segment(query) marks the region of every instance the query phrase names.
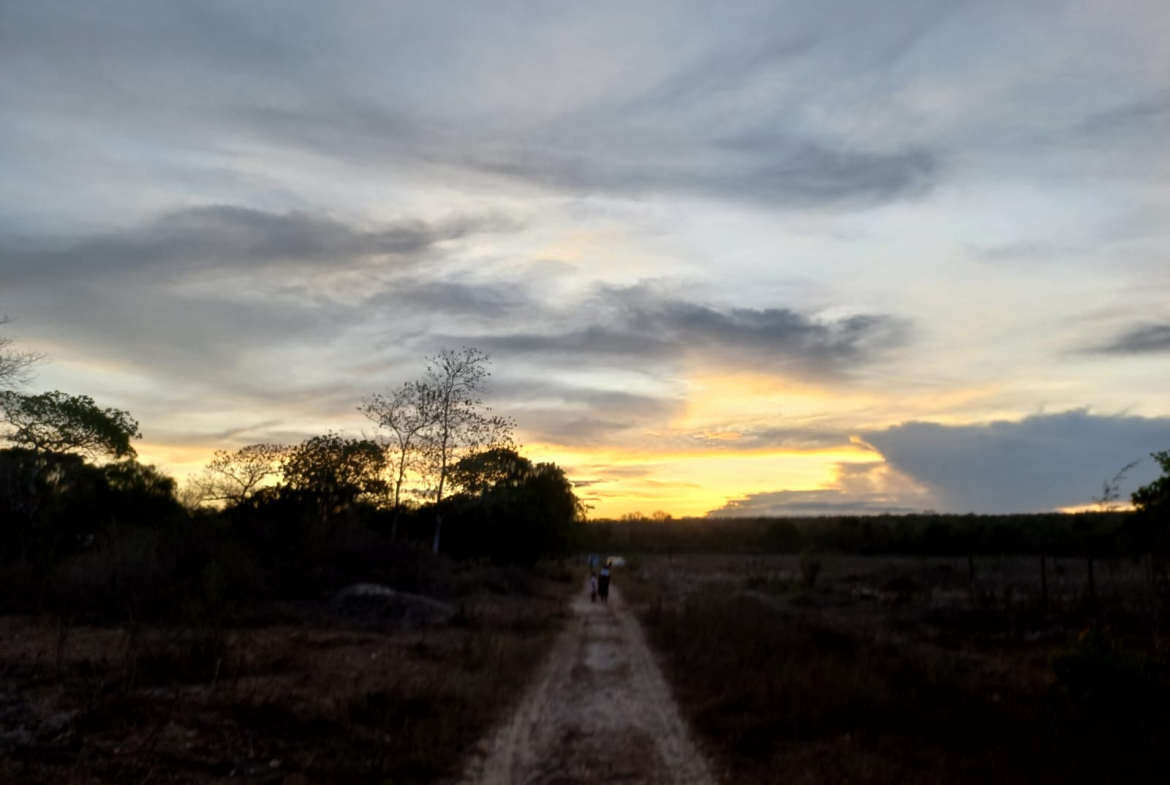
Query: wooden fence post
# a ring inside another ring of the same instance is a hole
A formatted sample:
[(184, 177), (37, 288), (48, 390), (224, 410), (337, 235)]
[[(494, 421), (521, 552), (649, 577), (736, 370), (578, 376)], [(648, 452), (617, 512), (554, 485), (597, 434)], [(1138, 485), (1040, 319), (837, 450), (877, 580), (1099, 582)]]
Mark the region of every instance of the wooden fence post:
[(1041, 586), (1042, 592), (1042, 604), (1043, 612), (1047, 615), (1049, 611), (1049, 598), (1047, 581), (1046, 558), (1043, 554), (1040, 558)]

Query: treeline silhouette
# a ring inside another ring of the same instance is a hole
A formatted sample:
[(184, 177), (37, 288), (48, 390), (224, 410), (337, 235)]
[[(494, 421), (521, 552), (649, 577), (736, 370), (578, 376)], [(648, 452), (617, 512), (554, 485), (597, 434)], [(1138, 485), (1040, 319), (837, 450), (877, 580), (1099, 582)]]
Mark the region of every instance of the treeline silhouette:
[(1102, 558), (1145, 554), (1151, 545), (1147, 523), (1135, 511), (1110, 511), (993, 515), (931, 513), (891, 515), (803, 517), (686, 518), (632, 517), (592, 520), (589, 530), (591, 547), (623, 547), (629, 550), (660, 553), (702, 551), (799, 553), (807, 548), (856, 555), (921, 555), (942, 556), (1003, 555), (1091, 556)]
[(178, 616), (184, 619), (220, 618), (255, 600), (313, 598), (353, 582), (385, 583), (407, 591), (417, 588), (428, 562), (438, 559), (440, 525), (445, 556), (526, 566), (579, 548), (584, 511), (563, 471), (553, 464), (534, 464), (514, 449), (510, 421), (490, 415), (479, 399), (486, 377), (487, 356), (471, 348), (434, 357), (425, 377), (388, 399), (371, 395), (360, 409), (391, 432), (409, 418), (412, 438), (358, 438), (330, 432), (294, 445), (262, 444), (217, 451), (205, 470), (180, 490), (174, 479), (138, 461), (132, 442), (140, 436), (138, 423), (125, 411), (99, 407), (91, 398), (58, 392), (30, 394), (0, 388), (0, 481), (0, 612), (50, 611), (65, 615), (130, 620)]
[(0, 451), (0, 612), (46, 611), (126, 619), (220, 615), (262, 598), (315, 598), (350, 582), (379, 582), (407, 590), (418, 589), (412, 576), (420, 563), (438, 558), (429, 549), (436, 512), (444, 517), (445, 554), (458, 559), (486, 559), (497, 563), (531, 565), (541, 558), (568, 554), (578, 546), (581, 528), (579, 506), (564, 472), (552, 465), (535, 466), (516, 453), (514, 472), (477, 490), (454, 492), (439, 504), (405, 505), (396, 510), (330, 465), (314, 465), (312, 482), (292, 473), (246, 498), (218, 509), (184, 507), (178, 499), (175, 480), (133, 459), (99, 465), (81, 456), (10, 448)]

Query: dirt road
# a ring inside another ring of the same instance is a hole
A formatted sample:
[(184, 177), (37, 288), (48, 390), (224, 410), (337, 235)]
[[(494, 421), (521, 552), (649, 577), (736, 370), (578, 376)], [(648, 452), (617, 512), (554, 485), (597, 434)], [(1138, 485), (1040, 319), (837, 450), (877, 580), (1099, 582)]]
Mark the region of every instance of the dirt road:
[(467, 785), (571, 785), (575, 783), (614, 782), (655, 785), (714, 785), (707, 764), (698, 751), (647, 645), (642, 630), (616, 589), (611, 588), (609, 604), (591, 604), (584, 591), (572, 604), (573, 615), (535, 681), (528, 690), (510, 721), (481, 745), (461, 781)]

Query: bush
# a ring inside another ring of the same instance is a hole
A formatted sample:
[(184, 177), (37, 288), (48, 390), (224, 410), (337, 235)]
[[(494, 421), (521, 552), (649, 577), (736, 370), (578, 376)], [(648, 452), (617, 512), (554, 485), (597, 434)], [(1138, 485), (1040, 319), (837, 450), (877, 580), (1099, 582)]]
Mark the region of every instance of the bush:
[(1051, 666), (1055, 680), (1052, 688), (1050, 716), (1058, 732), (1076, 736), (1079, 740), (1090, 744), (1103, 742), (1130, 753), (1144, 754), (1161, 748), (1170, 727), (1170, 662), (1166, 657), (1127, 650), (1111, 637), (1106, 629), (1085, 630), (1076, 642), (1052, 657)]
[(820, 559), (815, 557), (814, 553), (810, 549), (806, 549), (799, 558), (798, 563), (802, 584), (805, 588), (810, 589), (814, 587), (821, 571), (822, 563)]

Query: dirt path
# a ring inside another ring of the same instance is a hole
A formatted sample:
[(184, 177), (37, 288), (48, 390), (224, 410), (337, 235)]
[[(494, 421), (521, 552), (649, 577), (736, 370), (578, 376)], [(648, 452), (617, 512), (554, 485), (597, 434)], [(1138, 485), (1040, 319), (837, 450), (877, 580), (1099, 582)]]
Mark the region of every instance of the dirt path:
[(583, 591), (572, 603), (573, 616), (535, 681), (528, 690), (510, 721), (482, 744), (463, 777), (465, 785), (570, 785), (577, 783), (614, 782), (655, 785), (713, 785), (708, 766), (691, 741), (690, 734), (645, 641), (642, 629), (615, 589), (611, 588), (609, 604), (591, 604)]

